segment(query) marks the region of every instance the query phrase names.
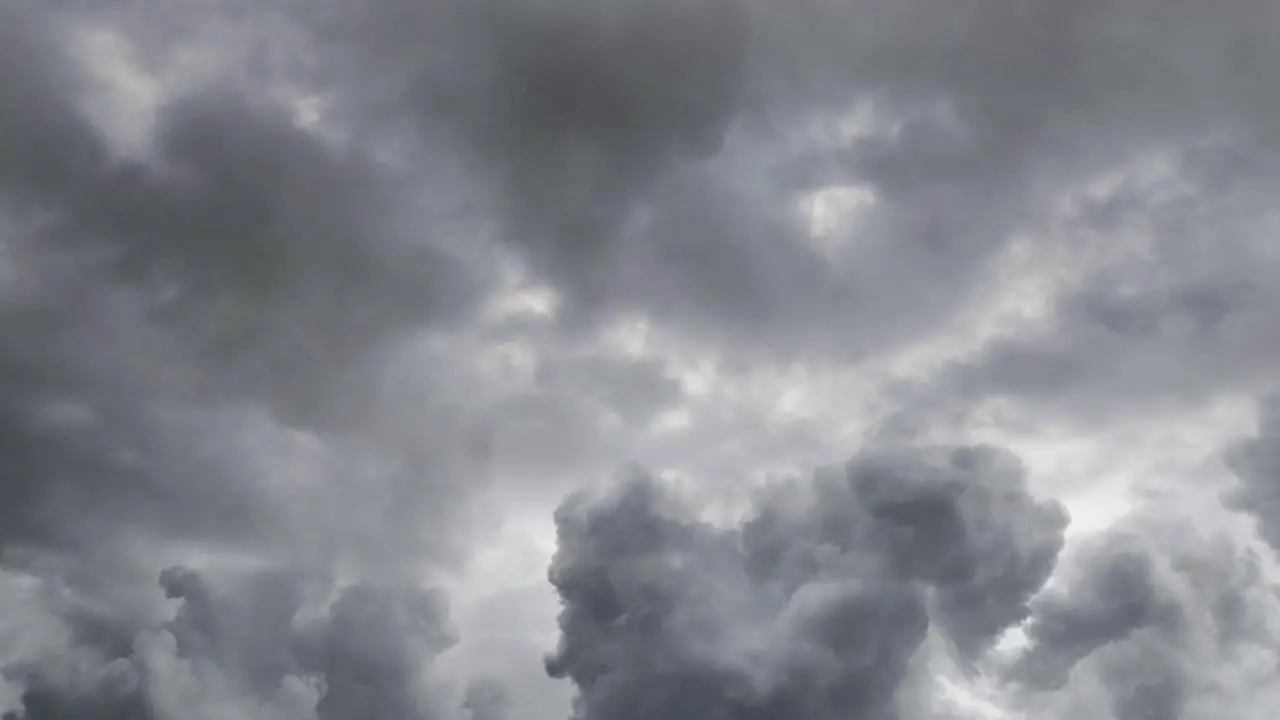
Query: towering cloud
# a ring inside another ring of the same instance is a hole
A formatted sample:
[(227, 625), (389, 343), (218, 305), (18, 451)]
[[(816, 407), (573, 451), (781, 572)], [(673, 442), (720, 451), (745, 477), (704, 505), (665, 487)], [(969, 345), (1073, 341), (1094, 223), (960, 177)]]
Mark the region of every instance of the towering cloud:
[(897, 690), (929, 630), (932, 614), (964, 655), (979, 655), (1000, 633), (1028, 617), (1027, 601), (1047, 580), (1063, 541), (1066, 517), (1060, 506), (1028, 497), (1020, 464), (1008, 452), (983, 446), (864, 454), (806, 486), (798, 483), (768, 491), (741, 525), (725, 528), (709, 525), (654, 478), (641, 472), (596, 500), (580, 496), (563, 505), (557, 516), (560, 546), (550, 574), (564, 604), (561, 648), (548, 664), (552, 674), (571, 678), (580, 690), (578, 715), (585, 718), (652, 718), (689, 713), (731, 718), (788, 716), (797, 718), (894, 717)]

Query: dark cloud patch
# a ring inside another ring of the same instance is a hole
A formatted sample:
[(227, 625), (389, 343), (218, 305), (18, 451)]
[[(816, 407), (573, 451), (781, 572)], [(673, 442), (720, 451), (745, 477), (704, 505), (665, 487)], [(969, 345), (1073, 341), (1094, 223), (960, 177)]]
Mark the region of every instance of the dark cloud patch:
[(1193, 681), (1187, 669), (1181, 667), (1177, 659), (1178, 649), (1164, 638), (1147, 636), (1139, 632), (1131, 644), (1104, 651), (1102, 662), (1111, 672), (1109, 685), (1113, 696), (1112, 710), (1116, 720), (1177, 720), (1183, 717)]
[[(1235, 52), (1269, 53), (1249, 29), (1267, 16), (1261, 4), (1242, 1), (1211, 17), (1187, 6), (1146, 23), (1159, 9), (1142, 1), (1113, 6), (1041, 3), (1015, 10), (1001, 2), (976, 1), (940, 10), (931, 3), (797, 3), (784, 11), (767, 4), (742, 3), (750, 31), (743, 52), (741, 103), (725, 106), (737, 135), (713, 162), (671, 164), (658, 141), (628, 144), (663, 172), (654, 172), (611, 154), (609, 138), (634, 133), (634, 126), (599, 110), (603, 90), (584, 91), (587, 71), (557, 72), (586, 45), (544, 42), (547, 61), (526, 63), (544, 97), (561, 99), (520, 137), (521, 148), (557, 148), (553, 154), (509, 153), (533, 159), (535, 171), (509, 185), (507, 195), (516, 199), (510, 233), (571, 297), (566, 313), (620, 309), (654, 312), (673, 324), (768, 349), (881, 349), (950, 317), (989, 276), (991, 260), (1019, 233), (1033, 232), (1062, 194), (1126, 158), (1166, 143), (1190, 143), (1221, 127), (1258, 131), (1267, 125), (1267, 113), (1235, 114), (1223, 101), (1267, 83), (1232, 59)], [(807, 231), (789, 219), (796, 193), (762, 180), (742, 180), (742, 167), (760, 173), (776, 161), (748, 150), (779, 140), (751, 132), (752, 120), (830, 121), (858, 100), (874, 102), (891, 127), (830, 145), (807, 143), (801, 156), (826, 156), (827, 181), (862, 185), (878, 200), (837, 264), (847, 273), (836, 273), (803, 241)], [(656, 109), (632, 115), (663, 139), (673, 126), (659, 114), (672, 106), (648, 84), (619, 77), (601, 84)], [(596, 61), (573, 66), (660, 68), (655, 42), (638, 51), (622, 42), (600, 46)], [(639, 17), (650, 8), (660, 18), (665, 3), (619, 3)], [(576, 138), (588, 149), (569, 153), (557, 140)], [(909, 283), (922, 289), (906, 299), (895, 289)], [(711, 34), (695, 43), (699, 49), (720, 47)], [(551, 5), (568, 9), (553, 18), (575, 17), (573, 3)], [(660, 19), (669, 30), (678, 26), (673, 15)], [(722, 67), (700, 56), (700, 67)]]
[[(395, 2), (333, 24), (329, 32), (352, 62), (345, 72), (376, 77), (335, 100), (336, 114), (368, 107), (392, 108), (417, 128), (423, 154), (447, 165), (467, 146), (461, 165), (500, 193), (492, 210), (502, 221), (501, 237), (563, 294), (560, 321), (568, 328), (590, 328), (623, 312), (651, 313), (684, 330), (745, 344), (755, 351), (785, 352), (787, 348), (870, 351), (879, 341), (916, 332), (929, 316), (968, 294), (963, 283), (984, 269), (988, 251), (1000, 245), (997, 211), (984, 215), (994, 222), (970, 223), (957, 213), (971, 202), (992, 204), (985, 182), (928, 183), (920, 171), (898, 200), (886, 195), (895, 174), (899, 144), (859, 149), (837, 175), (848, 182), (886, 185), (879, 240), (840, 259), (840, 273), (812, 246), (794, 207), (798, 190), (771, 181), (772, 152), (756, 152), (788, 139), (778, 135), (735, 135), (747, 103), (766, 104), (750, 114), (802, 112), (823, 99), (763, 97), (754, 58), (757, 43), (774, 40), (785, 20), (774, 9), (718, 0), (690, 3), (632, 0), (588, 7), (578, 2), (460, 4)], [(948, 286), (919, 297), (901, 314), (903, 329), (865, 321), (902, 303), (883, 300), (899, 261)], [(936, 155), (972, 153), (943, 147)]]
[(153, 716), (143, 696), (132, 687), (132, 680), (123, 680), (124, 688), (95, 688), (89, 692), (72, 695), (65, 692), (62, 688), (35, 686), (27, 689), (21, 697), (22, 711), (4, 714), (5, 720), (89, 720), (96, 717), (105, 720), (150, 720)]
[[(5, 457), (6, 521), (0, 544), (66, 545), (83, 543), (105, 529), (102, 524), (135, 517), (161, 532), (183, 533), (192, 538), (256, 534), (258, 509), (232, 456), (223, 454), (233, 436), (226, 434), (235, 412), (193, 413), (176, 388), (165, 387), (164, 369), (140, 357), (137, 366), (129, 366), (130, 342), (157, 340), (133, 324), (129, 306), (108, 295), (79, 316), (61, 306), (5, 307), (2, 321), (11, 332), (1, 344), (5, 371), (2, 406)], [(209, 484), (183, 482), (193, 476), (212, 480)]]
[[(37, 240), (97, 257), (108, 282), (125, 282), (144, 291), (155, 315), (170, 322), (199, 343), (201, 360), (258, 394), (273, 394), (282, 411), (311, 423), (328, 410), (319, 398), (339, 392), (389, 338), (467, 308), (472, 291), (458, 262), (442, 252), (429, 233), (412, 229), (392, 176), (357, 154), (346, 155), (295, 124), (282, 105), (262, 97), (262, 90), (228, 82), (194, 90), (169, 102), (158, 121), (155, 156), (142, 161), (113, 159), (75, 90), (89, 80), (70, 57), (63, 27), (53, 26), (44, 42), (16, 22), (5, 27), (22, 42), (6, 43), (4, 116), (0, 117), (9, 156), (3, 175), (23, 209), (49, 227)], [(312, 358), (302, 369), (294, 358)]]
[[(409, 128), (416, 139), (395, 144), (397, 154), (418, 160), (470, 195), (470, 212), (500, 221), (499, 235), (565, 295), (561, 321), (576, 327), (630, 312), (649, 314), (694, 337), (766, 354), (865, 356), (913, 339), (964, 310), (993, 278), (993, 263), (1015, 238), (1044, 231), (1057, 204), (1074, 189), (1146, 153), (1190, 145), (1223, 131), (1243, 154), (1269, 143), (1276, 95), (1261, 68), (1275, 52), (1257, 30), (1273, 19), (1266, 2), (1236, 0), (1214, 11), (1148, 2), (1009, 5), (998, 0), (966, 0), (941, 10), (932, 1), (836, 3), (806, 0), (781, 9), (767, 2), (624, 0), (603, 5), (567, 0), (474, 3), (394, 1), (383, 3), (272, 4), (263, 14), (281, 14), (314, 37), (298, 52), (315, 65), (307, 80), (327, 92), (332, 117), (379, 140)], [(815, 248), (793, 205), (808, 191), (834, 183), (867, 189), (876, 199), (831, 255)], [(872, 108), (873, 121), (849, 134), (840, 129), (854, 105)]]
[(728, 717), (894, 717), (895, 693), (930, 626), (929, 586), (937, 592), (940, 624), (968, 654), (980, 654), (997, 634), (1027, 617), (1027, 601), (1047, 578), (1062, 542), (1065, 515), (1059, 506), (1029, 499), (1016, 458), (987, 447), (916, 453), (903, 451), (859, 456), (846, 469), (821, 472), (810, 487), (796, 483), (768, 490), (740, 527), (709, 526), (660, 482), (643, 473), (633, 475), (598, 499), (576, 496), (558, 510), (559, 549), (550, 574), (563, 602), (561, 647), (548, 666), (552, 675), (571, 678), (580, 692), (578, 716), (591, 718), (660, 717), (679, 712)]
[(1024, 469), (1019, 458), (1001, 449), (989, 447), (958, 448), (935, 465), (917, 464), (908, 458), (890, 456), (853, 464), (849, 473), (872, 516), (904, 532), (894, 543), (893, 556), (908, 573), (938, 587), (940, 619), (964, 654), (974, 656), (986, 650), (1002, 631), (1023, 621), (1029, 614), (1027, 604), (1053, 573), (1068, 521), (1064, 508), (1056, 502), (1039, 501), (1028, 494)]
[(560, 621), (563, 637), (560, 650), (547, 664), (552, 675), (571, 678), (580, 691), (577, 717), (662, 717), (674, 712), (747, 718), (789, 713), (798, 717), (822, 717), (829, 707), (875, 718), (888, 709), (897, 680), (928, 627), (921, 596), (907, 584), (878, 578), (866, 584), (836, 578), (801, 588), (770, 588), (765, 581), (755, 588), (745, 574), (745, 560), (732, 535), (713, 529), (669, 506), (672, 501), (652, 478), (638, 475), (598, 505), (566, 505), (559, 513), (560, 549), (550, 575), (566, 606)]
[[(770, 354), (863, 355), (882, 351), (952, 318), (992, 276), (992, 263), (1015, 237), (1043, 229), (1053, 205), (1075, 186), (1153, 148), (1195, 142), (1219, 128), (1260, 133), (1269, 115), (1253, 111), (1271, 101), (1236, 102), (1269, 85), (1233, 57), (1271, 52), (1250, 29), (1267, 18), (1265, 6), (1245, 0), (1210, 15), (1185, 5), (1167, 12), (1144, 0), (1117, 5), (1041, 3), (1013, 8), (1005, 3), (975, 0), (940, 9), (930, 2), (792, 3), (784, 10), (767, 3), (630, 1), (590, 6), (566, 0), (536, 3), (389, 3), (355, 21), (330, 26), (355, 74), (378, 77), (338, 106), (394, 108), (419, 128), (425, 153), (438, 157), (467, 144), (501, 199), (502, 236), (565, 295), (561, 321), (593, 323), (627, 311), (651, 314), (691, 335)], [(832, 258), (816, 249), (794, 206), (804, 193), (833, 183), (865, 188), (876, 198)], [(849, 138), (836, 129), (856, 104), (873, 106), (878, 119)]]
[(503, 119), (495, 149), (507, 156), (513, 223), (511, 240), (530, 249), (535, 263), (572, 294), (575, 308), (610, 296), (600, 269), (617, 260), (609, 256), (612, 239), (632, 200), (669, 162), (717, 150), (736, 107), (746, 43), (746, 20), (734, 3), (715, 0), (690, 3), (626, 2), (591, 10), (570, 3), (542, 13), (536, 11), (515, 19), (502, 37), (504, 48), (498, 58), (496, 117)]
[[(389, 186), (384, 188), (374, 169), (336, 156), (314, 137), (294, 126), (280, 109), (265, 107), (223, 89), (179, 100), (160, 121), (161, 154), (156, 166), (107, 171), (87, 179), (94, 184), (86, 198), (72, 198), (69, 231), (103, 243), (121, 277), (150, 290), (160, 314), (194, 336), (215, 368), (258, 393), (271, 393), (285, 412), (308, 422), (326, 413), (316, 398), (335, 394), (386, 339), (431, 319), (450, 316), (466, 293), (455, 264), (423, 239), (398, 226)], [(302, 373), (290, 359), (302, 356), (317, 359)]]
[[(314, 444), (341, 446), (352, 456), (386, 438), (370, 439), (364, 421), (387, 392), (382, 386), (387, 363), (408, 336), (465, 314), (477, 288), (433, 237), (411, 226), (403, 185), (393, 172), (355, 151), (349, 154), (295, 123), (286, 108), (262, 89), (226, 80), (164, 99), (150, 157), (116, 159), (81, 103), (89, 78), (72, 41), (82, 17), (6, 6), (3, 76), (0, 80), (4, 251), (7, 267), (0, 305), (0, 422), (4, 427), (6, 521), (0, 542), (45, 545), (103, 542), (112, 534), (153, 534), (172, 539), (262, 541), (284, 511), (266, 479), (264, 444), (304, 440), (295, 431), (315, 432)], [(442, 458), (403, 457), (391, 471), (349, 467), (338, 472), (396, 485), (399, 502), (443, 489), (450, 481), (399, 479), (447, 474)]]
[(107, 158), (101, 144), (103, 140), (90, 117), (77, 104), (87, 89), (87, 79), (82, 70), (63, 51), (69, 40), (67, 28), (57, 22), (55, 14), (11, 2), (0, 6), (3, 29), (3, 69), (0, 73), (0, 99), (4, 107), (0, 117), (0, 157), (3, 161), (0, 186), (21, 200), (37, 200), (48, 196), (84, 192), (91, 177), (100, 171)]

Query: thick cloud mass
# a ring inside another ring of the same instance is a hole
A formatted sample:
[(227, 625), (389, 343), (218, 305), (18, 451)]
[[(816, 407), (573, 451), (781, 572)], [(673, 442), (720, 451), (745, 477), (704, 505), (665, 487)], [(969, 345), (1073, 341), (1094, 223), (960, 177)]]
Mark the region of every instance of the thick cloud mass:
[[(7, 710), (29, 719), (71, 717), (411, 717), (425, 714), (416, 671), (423, 659), (443, 650), (435, 601), (419, 597), (407, 571), (454, 555), (461, 503), (469, 491), (458, 473), (474, 459), (466, 414), (450, 411), (448, 393), (438, 392), (406, 414), (413, 388), (392, 389), (401, 350), (423, 328), (441, 327), (471, 308), (473, 288), (462, 266), (408, 225), (409, 209), (392, 172), (358, 152), (347, 153), (294, 123), (286, 106), (259, 89), (220, 79), (177, 91), (160, 108), (145, 155), (121, 156), (87, 110), (93, 75), (80, 56), (82, 16), (6, 3), (0, 10), (0, 219), (5, 267), (0, 296), (0, 576), (19, 585), (36, 583), (44, 634), (3, 651)], [(182, 602), (176, 619), (166, 623), (155, 576), (174, 556), (234, 556), (278, 568), (281, 575), (226, 589), (193, 571), (164, 571), (164, 592)], [(308, 633), (304, 651), (289, 629), (302, 599), (291, 577), (336, 572), (362, 577)], [(394, 425), (430, 414), (438, 429), (409, 443)], [(393, 392), (405, 397), (399, 411), (381, 399)]]
[[(934, 328), (970, 303), (995, 270), (992, 263), (1022, 236), (1052, 230), (1046, 219), (1065, 196), (1130, 162), (1226, 134), (1230, 148), (1271, 145), (1276, 95), (1265, 71), (1275, 45), (1256, 30), (1276, 20), (1268, 2), (1235, 0), (1212, 11), (1185, 2), (1174, 9), (1144, 0), (1109, 3), (906, 2), (805, 0), (797, 3), (649, 0), (458, 3), (399, 0), (337, 13), (330, 30), (350, 52), (334, 64), (357, 76), (381, 72), (367, 92), (420, 132), (429, 153), (441, 137), (470, 139), (500, 188), (504, 237), (566, 295), (565, 320), (639, 309), (683, 329), (772, 354), (860, 356)], [(832, 186), (863, 188), (873, 200), (853, 229), (837, 233), (830, 253), (814, 252), (804, 222), (789, 208), (808, 191)], [(855, 108), (872, 108), (868, 122), (849, 120)], [(723, 143), (714, 159), (697, 160)]]
[[(1277, 272), (1280, 6), (1270, 0), (482, 0), (0, 1), (0, 716), (7, 720), (633, 719), (1000, 720), (1264, 720), (1280, 705), (1275, 555), (1280, 545), (1278, 405), (1263, 399), (1251, 436), (1247, 408), (1280, 389)], [(654, 468), (599, 485), (624, 462)]]
[(941, 625), (964, 653), (972, 654), (1028, 615), (1027, 601), (1050, 576), (1067, 520), (1061, 507), (1028, 497), (1017, 459), (993, 448), (968, 447), (913, 454), (902, 451), (860, 456), (842, 470), (816, 478), (811, 489), (795, 484), (768, 493), (739, 527), (718, 528), (701, 521), (648, 474), (631, 477), (596, 501), (578, 496), (557, 514), (560, 546), (550, 574), (564, 604), (561, 649), (548, 663), (551, 673), (571, 678), (581, 691), (578, 714), (585, 718), (653, 718), (688, 714), (730, 718), (893, 717), (896, 691), (929, 629), (931, 588)]

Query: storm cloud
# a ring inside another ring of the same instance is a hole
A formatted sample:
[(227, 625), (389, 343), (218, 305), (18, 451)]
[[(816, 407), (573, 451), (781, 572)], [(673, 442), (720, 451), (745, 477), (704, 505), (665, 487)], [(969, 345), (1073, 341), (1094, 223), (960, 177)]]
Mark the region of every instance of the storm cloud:
[(0, 0), (0, 713), (8, 720), (239, 718), (270, 720), (574, 718), (969, 718), (1264, 719), (1280, 699), (1277, 663), (1275, 456), (1276, 307), (1277, 9), (1263, 0), (1078, 2), (982, 0), (228, 0), (171, 2)]
[(730, 718), (774, 717), (895, 717), (896, 692), (926, 636), (933, 616), (963, 654), (980, 655), (997, 635), (1028, 617), (1027, 602), (1051, 575), (1067, 521), (1061, 506), (1028, 497), (1017, 459), (995, 448), (966, 447), (866, 454), (805, 484), (769, 489), (739, 526), (721, 528), (703, 522), (659, 481), (643, 472), (627, 478), (596, 501), (575, 497), (558, 511), (559, 548), (550, 575), (563, 600), (561, 650), (547, 662), (551, 674), (570, 677), (580, 690), (578, 715), (587, 718), (646, 718), (688, 713)]

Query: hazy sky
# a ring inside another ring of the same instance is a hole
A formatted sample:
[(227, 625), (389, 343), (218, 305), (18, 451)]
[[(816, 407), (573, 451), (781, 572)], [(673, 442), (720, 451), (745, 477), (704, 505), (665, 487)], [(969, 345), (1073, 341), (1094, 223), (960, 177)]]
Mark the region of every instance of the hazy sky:
[(24, 720), (1266, 720), (1280, 703), (1280, 237), (1280, 2), (1256, 0), (0, 0), (0, 716)]

